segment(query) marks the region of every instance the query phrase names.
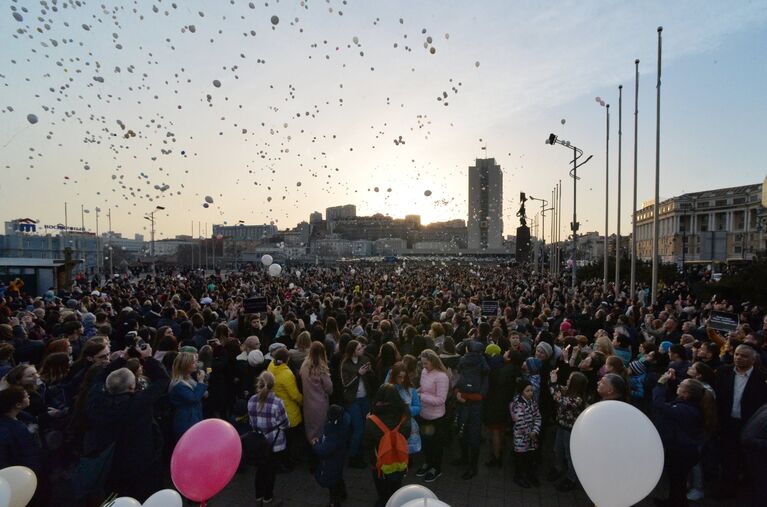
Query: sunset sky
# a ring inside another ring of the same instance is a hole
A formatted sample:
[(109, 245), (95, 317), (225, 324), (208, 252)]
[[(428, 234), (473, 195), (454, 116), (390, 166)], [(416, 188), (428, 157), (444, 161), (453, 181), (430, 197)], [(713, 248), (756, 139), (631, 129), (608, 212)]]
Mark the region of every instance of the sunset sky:
[[(595, 156), (580, 172), (578, 212), (582, 231), (604, 231), (605, 111), (593, 99), (599, 95), (611, 104), (610, 233), (614, 232), (617, 201), (618, 84), (624, 84), (622, 233), (630, 230), (633, 155), (634, 59), (640, 58), (639, 203), (653, 197), (657, 26), (663, 25), (663, 76), (661, 126), (661, 196), (761, 182), (765, 175), (763, 137), (767, 106), (767, 2), (445, 1), (253, 1), (183, 1), (89, 2), (82, 6), (48, 0), (48, 9), (38, 1), (8, 1), (0, 12), (0, 208), (3, 221), (27, 216), (48, 223), (64, 222), (64, 202), (69, 203), (69, 225), (80, 225), (80, 204), (90, 210), (85, 227), (95, 231), (95, 207), (101, 207), (100, 231), (106, 230), (106, 209), (112, 208), (113, 229), (127, 235), (148, 232), (143, 215), (160, 204), (167, 209), (157, 215), (158, 238), (189, 233), (201, 223), (274, 223), (284, 229), (331, 205), (357, 204), (358, 214), (421, 214), (423, 223), (467, 217), (467, 169), (477, 157), (495, 157), (504, 171), (505, 234), (514, 234), (519, 191), (548, 199), (557, 180), (563, 181), (563, 237), (572, 211), (572, 182), (567, 177), (569, 152), (543, 143), (551, 131)], [(214, 204), (203, 208), (206, 195)]]

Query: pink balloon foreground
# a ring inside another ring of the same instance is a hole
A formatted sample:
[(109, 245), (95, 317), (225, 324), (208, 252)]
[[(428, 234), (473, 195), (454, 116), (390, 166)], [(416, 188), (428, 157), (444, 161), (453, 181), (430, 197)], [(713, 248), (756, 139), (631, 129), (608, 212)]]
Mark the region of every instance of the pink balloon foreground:
[(183, 435), (174, 449), (171, 461), (171, 476), (176, 487), (185, 497), (202, 504), (222, 490), (232, 479), (240, 463), (242, 451), (240, 437), (232, 425), (220, 419), (207, 419), (196, 424)]

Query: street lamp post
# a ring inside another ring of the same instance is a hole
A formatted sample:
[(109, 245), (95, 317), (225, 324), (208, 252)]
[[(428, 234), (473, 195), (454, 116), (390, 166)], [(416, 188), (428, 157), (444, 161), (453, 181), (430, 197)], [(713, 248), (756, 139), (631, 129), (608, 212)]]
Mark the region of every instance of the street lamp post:
[(165, 210), (165, 207), (161, 206), (156, 206), (155, 210), (146, 214), (144, 218), (150, 221), (151, 225), (150, 233), (151, 243), (151, 247), (150, 252), (152, 259), (152, 270), (155, 274), (155, 220), (154, 216), (157, 211)]
[(571, 225), (573, 239), (572, 268), (572, 288), (574, 293), (577, 285), (576, 271), (577, 261), (577, 233), (579, 226), (577, 219), (577, 180), (579, 179), (577, 175), (577, 168), (584, 165), (591, 160), (592, 155), (582, 162), (578, 163), (578, 159), (583, 156), (583, 151), (575, 146), (568, 141), (559, 140), (556, 135), (551, 133), (545, 143), (551, 145), (559, 144), (573, 150), (572, 170), (570, 169), (569, 174), (573, 179), (573, 219)]
[(540, 229), (541, 233), (541, 273), (543, 273), (545, 265), (545, 215), (546, 211), (550, 211), (555, 208), (549, 208), (545, 207), (550, 203), (546, 200), (541, 198), (536, 198), (528, 195), (528, 200), (535, 200), (541, 202), (541, 208), (540, 212), (541, 216), (541, 225)]

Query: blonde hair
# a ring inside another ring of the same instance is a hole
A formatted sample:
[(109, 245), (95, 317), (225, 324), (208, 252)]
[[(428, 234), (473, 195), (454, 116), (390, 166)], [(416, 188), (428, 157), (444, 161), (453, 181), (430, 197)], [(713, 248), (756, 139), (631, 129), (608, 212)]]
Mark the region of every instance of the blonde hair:
[(312, 342), (311, 341), (310, 333), (307, 331), (303, 331), (298, 334), (295, 343), (295, 348), (301, 350), (305, 350), (309, 348)]
[(605, 334), (604, 334), (597, 337), (595, 341), (595, 350), (601, 352), (607, 356), (614, 356), (614, 348), (612, 342), (609, 337)]
[(188, 381), (187, 371), (191, 365), (196, 365), (197, 361), (197, 355), (190, 352), (180, 352), (174, 360), (172, 368), (171, 381), (171, 386), (183, 381)]
[(311, 343), (309, 351), (300, 368), (300, 373), (306, 372), (309, 376), (314, 375), (319, 376), (330, 372), (327, 362), (327, 358), (325, 349), (322, 343), (316, 341)]
[(275, 385), (275, 378), (273, 374), (267, 371), (263, 371), (257, 379), (255, 389), (256, 387), (256, 394), (258, 398), (258, 407), (261, 408), (265, 402)]
[(432, 349), (426, 349), (421, 352), (420, 357), (422, 359), (427, 359), (433, 368), (439, 371), (444, 372), (448, 372), (446, 368), (437, 354)]

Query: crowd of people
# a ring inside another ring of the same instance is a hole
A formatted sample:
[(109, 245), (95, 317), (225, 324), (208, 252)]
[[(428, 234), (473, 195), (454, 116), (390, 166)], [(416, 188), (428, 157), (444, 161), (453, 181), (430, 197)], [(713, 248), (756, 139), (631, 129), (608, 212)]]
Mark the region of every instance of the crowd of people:
[[(646, 292), (603, 291), (601, 280), (583, 281), (573, 291), (567, 281), (506, 263), (414, 262), (380, 266), (302, 267), (275, 277), (253, 267), (224, 275), (185, 270), (120, 276), (110, 279), (79, 277), (68, 287), (31, 298), (19, 284), (0, 288), (0, 468), (19, 464), (33, 469), (39, 480), (34, 505), (96, 505), (111, 493), (143, 500), (165, 485), (174, 444), (198, 421), (215, 417), (230, 421), (243, 436), (256, 431), (268, 444), (269, 452), (240, 465), (244, 473), (253, 464), (256, 505), (279, 506), (278, 474), (305, 465), (328, 494), (330, 506), (340, 506), (347, 496), (344, 472), (347, 468), (369, 469), (381, 507), (409, 473), (437, 489), (445, 465), (461, 467), (463, 480), (473, 480), (481, 466), (502, 468), (510, 459), (518, 488), (539, 488), (541, 480), (555, 481), (558, 492), (580, 488), (569, 450), (571, 430), (581, 411), (605, 399), (633, 404), (653, 420), (664, 443), (668, 496), (659, 505), (681, 506), (705, 496), (751, 498), (754, 506), (766, 497), (767, 443), (766, 309), (742, 301), (699, 300), (684, 282), (666, 285), (653, 306)], [(708, 326), (712, 310), (738, 314), (738, 328), (725, 333)], [(268, 298), (266, 312), (246, 313), (247, 300), (256, 294)], [(490, 316), (482, 313), (486, 300), (499, 303)]]

